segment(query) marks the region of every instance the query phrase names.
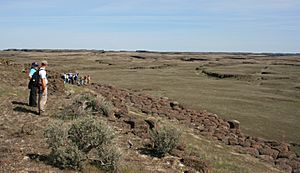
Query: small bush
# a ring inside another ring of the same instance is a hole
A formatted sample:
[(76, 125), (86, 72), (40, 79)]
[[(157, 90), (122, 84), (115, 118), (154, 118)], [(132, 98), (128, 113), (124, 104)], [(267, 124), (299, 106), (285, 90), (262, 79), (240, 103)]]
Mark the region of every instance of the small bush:
[(157, 155), (159, 157), (163, 157), (165, 154), (169, 152), (177, 146), (178, 146), (181, 134), (180, 133), (177, 129), (169, 127), (165, 127), (160, 130), (154, 130), (150, 131), (151, 140), (153, 143), (153, 150), (156, 156)]
[(68, 126), (61, 122), (55, 122), (49, 125), (49, 127), (45, 130), (44, 135), (47, 139), (46, 141), (48, 144), (50, 150), (51, 148), (50, 156), (50, 160), (52, 164), (60, 168), (66, 168), (80, 170), (83, 163), (84, 162), (89, 159), (88, 157), (92, 150), (98, 153), (101, 163), (104, 163), (103, 168), (106, 170), (115, 170), (118, 161), (120, 156), (115, 148), (111, 148), (107, 150), (115, 136), (113, 130), (107, 125), (105, 123), (90, 116), (74, 122)]
[(61, 111), (56, 115), (56, 117), (64, 120), (73, 120), (79, 118), (77, 117), (81, 117), (85, 115), (85, 111), (81, 109), (80, 109), (79, 105), (73, 103), (73, 104), (67, 106)]
[(49, 127), (45, 130), (44, 135), (47, 139), (46, 141), (48, 145), (52, 150), (55, 149), (59, 148), (59, 147), (64, 145), (65, 141), (66, 134), (65, 130), (66, 132), (65, 126), (63, 126), (63, 122), (59, 121), (56, 121), (49, 125)]
[(96, 96), (89, 93), (86, 93), (75, 97), (74, 101), (62, 111), (58, 114), (58, 117), (62, 119), (76, 119), (76, 118), (88, 115), (97, 115), (110, 116), (113, 112), (114, 111), (114, 107), (111, 102), (107, 101), (101, 96)]
[(95, 165), (106, 171), (115, 171), (117, 168), (118, 167), (121, 156), (121, 154), (117, 147), (109, 146), (102, 146), (97, 148), (97, 160), (94, 161)]
[(99, 106), (100, 104), (100, 110), (101, 110), (103, 115), (107, 117), (112, 115), (114, 111), (114, 107), (112, 103), (108, 101), (107, 101), (102, 97), (99, 97), (97, 100)]
[(105, 98), (104, 98), (100, 96), (97, 96), (93, 98), (88, 102), (86, 104), (86, 110), (95, 114), (100, 113), (100, 114), (108, 117), (109, 116), (113, 113), (113, 110), (114, 108), (111, 102), (106, 101)]
[(52, 164), (60, 168), (66, 169), (65, 168), (69, 169), (73, 169), (78, 170), (81, 168), (82, 164), (86, 159), (86, 156), (79, 150), (77, 146), (72, 145), (68, 145), (64, 147), (60, 147), (51, 151), (50, 156)]
[(81, 151), (79, 151), (77, 146), (71, 144), (67, 139), (67, 132), (68, 126), (64, 125), (63, 122), (59, 121), (55, 121), (45, 130), (44, 135), (47, 139), (46, 141), (48, 145), (51, 150), (50, 155), (50, 160), (52, 164), (60, 168), (79, 169), (83, 160), (85, 160), (85, 156), (83, 155)]
[(74, 144), (78, 146), (79, 149), (86, 153), (88, 153), (91, 149), (96, 148), (102, 145), (106, 145), (111, 143), (114, 137), (114, 133), (112, 129), (103, 122), (102, 121), (98, 121), (91, 117), (87, 117), (83, 119), (78, 121), (73, 124), (68, 132), (68, 137)]

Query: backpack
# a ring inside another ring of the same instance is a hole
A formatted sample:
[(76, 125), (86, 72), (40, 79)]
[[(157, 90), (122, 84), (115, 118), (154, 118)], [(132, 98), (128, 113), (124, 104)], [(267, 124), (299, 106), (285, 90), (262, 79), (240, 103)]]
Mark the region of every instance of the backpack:
[(30, 80), (29, 85), (30, 89), (32, 87), (38, 87), (40, 83), (40, 78), (39, 71), (41, 70), (36, 70), (36, 71), (32, 76), (31, 80)]

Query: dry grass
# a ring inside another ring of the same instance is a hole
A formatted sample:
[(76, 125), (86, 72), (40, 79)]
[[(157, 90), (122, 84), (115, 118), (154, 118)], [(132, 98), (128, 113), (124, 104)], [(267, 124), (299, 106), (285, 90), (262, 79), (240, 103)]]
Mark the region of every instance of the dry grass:
[[(92, 53), (87, 52), (79, 53), (34, 53), (20, 53), (14, 58), (19, 62), (30, 62), (34, 60), (47, 59), (50, 63), (49, 69), (54, 69), (67, 72), (72, 71), (77, 71), (82, 74), (90, 74), (92, 77), (92, 81), (97, 82), (111, 84), (135, 90), (147, 92), (154, 95), (165, 96), (174, 99), (191, 108), (205, 110), (216, 113), (222, 117), (229, 119), (236, 119), (240, 121), (242, 125), (242, 130), (251, 135), (263, 137), (269, 139), (274, 139), (300, 143), (300, 134), (298, 129), (300, 109), (300, 82), (299, 57), (295, 56), (276, 57), (266, 56), (215, 54), (165, 54), (124, 52)], [(194, 70), (199, 67), (204, 68), (209, 71), (219, 73), (240, 74), (253, 76), (251, 79), (241, 80), (233, 78), (219, 79), (208, 77), (199, 70)], [(208, 61), (182, 61), (181, 58), (204, 58)], [(148, 67), (164, 66), (162, 65), (167, 64), (166, 68), (154, 69)], [(145, 59), (139, 59), (131, 56), (136, 56), (145, 57)], [(146, 67), (143, 69), (134, 69), (134, 67)], [(5, 56), (6, 52), (0, 52), (1, 56)], [(105, 64), (96, 62), (98, 60), (105, 62)], [(114, 64), (109, 66), (107, 63)]]
[[(250, 156), (246, 155), (237, 154), (233, 148), (205, 138), (193, 134), (193, 132), (186, 128), (179, 125), (175, 122), (165, 121), (161, 119), (160, 122), (174, 125), (183, 131), (182, 139), (187, 146), (187, 150), (207, 160), (213, 164), (213, 172), (221, 173), (222, 172), (279, 172), (279, 171)], [(19, 152), (19, 148), (25, 146), (26, 150), (36, 152), (43, 151), (40, 153), (47, 153), (44, 148), (45, 142), (35, 139), (41, 136), (29, 136), (22, 138), (26, 142), (17, 144), (13, 143), (10, 147), (20, 147), (11, 153), (17, 156), (14, 164), (16, 164), (15, 168), (20, 172), (23, 169), (28, 169), (35, 166), (38, 171), (50, 169), (48, 167), (40, 162), (36, 162), (29, 160), (23, 160), (24, 153)], [(129, 162), (121, 162), (120, 172), (130, 173), (135, 172), (150, 172), (161, 165), (155, 164), (162, 164), (160, 160), (156, 160), (156, 162), (151, 158), (144, 158), (138, 157)], [(20, 123), (25, 120), (29, 121), (38, 119), (39, 128), (45, 127), (51, 121), (51, 117), (36, 117), (31, 114), (23, 114), (18, 112), (15, 114), (11, 114), (16, 118), (10, 119), (3, 119), (3, 124), (10, 125), (8, 121), (14, 120), (14, 125), (18, 127)], [(14, 95), (7, 94), (1, 95), (0, 96), (2, 100), (8, 99), (25, 100), (27, 99), (27, 90), (19, 90), (23, 87), (16, 86), (16, 88), (12, 87), (7, 88), (7, 93), (15, 93), (14, 97), (10, 97)], [(52, 96), (51, 96), (48, 103), (47, 103), (50, 113), (57, 111), (57, 108), (66, 100)], [(74, 86), (68, 86), (68, 90), (74, 90), (74, 95), (86, 92), (85, 88)], [(82, 172), (102, 172), (90, 165), (86, 165)], [(134, 118), (143, 118), (146, 116), (138, 112), (130, 113), (130, 116), (134, 116)], [(4, 134), (5, 139), (8, 137), (13, 137), (10, 135)], [(138, 155), (134, 149), (131, 153)], [(57, 170), (51, 167), (53, 169), (58, 172), (62, 172), (61, 170)], [(7, 108), (1, 105), (1, 108), (5, 108), (5, 112)], [(7, 144), (0, 140), (1, 144)], [(149, 81), (150, 84), (156, 81)], [(163, 78), (171, 77), (167, 75)], [(22, 163), (17, 162), (22, 159)], [(125, 156), (131, 156), (126, 153)], [(160, 76), (164, 76), (163, 72)], [(156, 93), (153, 89), (152, 93)], [(168, 69), (171, 70), (174, 72), (174, 69)], [(173, 88), (177, 89), (174, 85)], [(32, 119), (28, 118), (32, 116)], [(3, 172), (9, 172), (8, 170)]]

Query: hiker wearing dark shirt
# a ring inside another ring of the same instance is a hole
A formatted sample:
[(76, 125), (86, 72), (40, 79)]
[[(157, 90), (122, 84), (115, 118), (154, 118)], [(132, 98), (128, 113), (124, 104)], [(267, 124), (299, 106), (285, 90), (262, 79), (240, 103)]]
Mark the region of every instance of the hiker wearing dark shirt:
[(38, 69), (38, 63), (34, 62), (33, 62), (31, 66), (31, 68), (29, 74), (29, 80), (28, 89), (30, 89), (29, 102), (29, 106), (36, 107), (37, 105), (37, 95), (38, 87), (39, 86), (35, 85), (35, 75), (37, 75), (36, 73)]

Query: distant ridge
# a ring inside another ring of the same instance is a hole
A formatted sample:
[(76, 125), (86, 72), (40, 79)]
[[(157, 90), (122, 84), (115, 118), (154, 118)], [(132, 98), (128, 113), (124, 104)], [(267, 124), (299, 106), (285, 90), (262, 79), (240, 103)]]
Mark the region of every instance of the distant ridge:
[(100, 52), (104, 53), (106, 51), (102, 50), (88, 49), (17, 49), (11, 48), (13, 49), (5, 49), (2, 51), (15, 51), (30, 52)]
[[(300, 53), (267, 53), (261, 52), (263, 53), (245, 52), (188, 52), (184, 51), (180, 52), (174, 51), (159, 51), (141, 50), (137, 50), (134, 52), (141, 53), (151, 53), (170, 54), (214, 54), (220, 54), (247, 55), (255, 55), (274, 56), (272, 57), (281, 56), (300, 55)], [(9, 49), (4, 49), (1, 51), (13, 51), (32, 52), (96, 52), (100, 53), (111, 52), (133, 52), (135, 51), (131, 51), (121, 50), (119, 51), (115, 50), (110, 50), (104, 51), (106, 50), (88, 49), (19, 49), (11, 48)]]

